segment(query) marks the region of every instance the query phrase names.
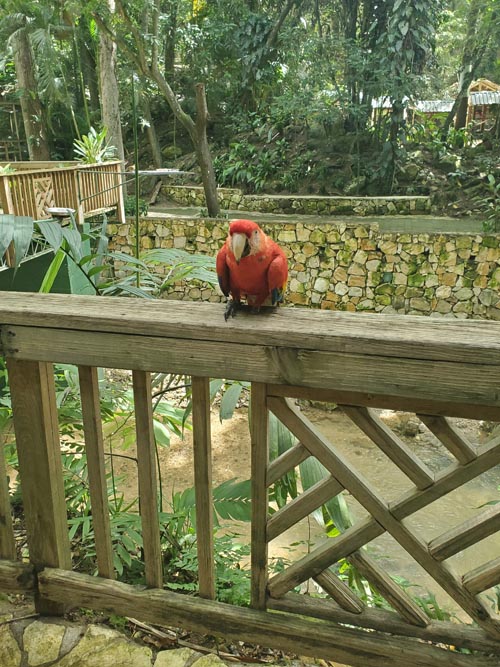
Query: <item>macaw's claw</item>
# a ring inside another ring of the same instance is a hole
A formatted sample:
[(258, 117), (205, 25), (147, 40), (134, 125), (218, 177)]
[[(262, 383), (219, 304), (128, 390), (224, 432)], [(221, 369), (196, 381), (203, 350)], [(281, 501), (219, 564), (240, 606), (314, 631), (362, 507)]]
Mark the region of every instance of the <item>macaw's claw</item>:
[(240, 306), (240, 303), (231, 299), (227, 302), (225, 311), (224, 316), (225, 321), (227, 321), (229, 317), (233, 317), (237, 314), (236, 313)]

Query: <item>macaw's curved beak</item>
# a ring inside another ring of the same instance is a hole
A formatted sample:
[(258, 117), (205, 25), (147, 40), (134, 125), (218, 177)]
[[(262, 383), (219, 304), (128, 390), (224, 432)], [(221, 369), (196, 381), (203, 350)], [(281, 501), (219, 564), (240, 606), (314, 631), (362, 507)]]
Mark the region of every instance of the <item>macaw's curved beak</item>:
[(250, 246), (246, 235), (242, 233), (234, 233), (232, 236), (231, 247), (236, 260), (237, 264), (239, 264), (240, 260), (248, 255), (250, 250)]

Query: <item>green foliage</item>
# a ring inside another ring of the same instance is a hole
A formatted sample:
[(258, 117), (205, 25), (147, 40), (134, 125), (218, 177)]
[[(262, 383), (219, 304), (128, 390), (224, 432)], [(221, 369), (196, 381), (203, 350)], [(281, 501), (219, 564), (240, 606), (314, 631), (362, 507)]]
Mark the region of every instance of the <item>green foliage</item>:
[(105, 126), (99, 131), (93, 127), (90, 127), (87, 135), (83, 135), (81, 139), (74, 139), (74, 155), (77, 160), (86, 164), (97, 164), (116, 159), (116, 148), (106, 141), (107, 129)]
[(487, 204), (488, 207), (487, 220), (483, 222), (483, 229), (487, 232), (496, 232), (500, 231), (500, 174), (497, 176), (489, 172), (486, 177), (488, 184), (488, 189), (491, 196)]
[[(130, 195), (125, 198), (124, 203), (125, 214), (128, 216), (132, 216), (135, 215), (136, 199), (134, 195)], [(144, 216), (148, 214), (149, 207), (148, 203), (143, 199), (139, 197), (139, 215)]]

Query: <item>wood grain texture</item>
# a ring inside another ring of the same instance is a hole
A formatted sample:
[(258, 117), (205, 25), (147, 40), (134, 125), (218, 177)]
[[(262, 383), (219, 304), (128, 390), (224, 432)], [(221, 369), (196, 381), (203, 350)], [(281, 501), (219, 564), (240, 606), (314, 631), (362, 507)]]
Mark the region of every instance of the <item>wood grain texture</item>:
[(266, 401), (266, 386), (262, 383), (253, 383), (251, 387), (250, 416), (251, 450), (251, 472), (252, 514), (251, 537), (251, 606), (255, 609), (264, 610), (266, 606), (268, 573), (267, 574), (268, 558), (267, 525), (269, 500), (268, 500), (267, 474), (266, 474), (269, 458), (269, 444), (268, 440), (269, 424), (269, 418)]
[[(232, 341), (209, 341), (200, 336), (196, 341), (185, 338), (152, 337), (146, 334), (140, 337), (124, 333), (103, 333), (96, 331), (74, 331), (69, 335), (66, 329), (10, 326), (2, 328), (3, 345), (6, 357), (98, 366), (178, 373), (306, 387), (335, 389), (339, 396), (355, 394), (362, 398), (368, 395), (385, 397), (395, 409), (399, 409), (401, 400), (411, 398), (416, 410), (421, 412), (424, 405), (435, 403), (448, 412), (458, 405), (461, 411), (470, 411), (474, 406), (476, 414), (497, 414), (500, 407), (500, 365), (486, 364), (467, 364), (449, 361), (438, 366), (436, 361), (400, 357), (368, 355), (361, 349), (356, 353), (303, 349), (246, 343), (237, 334)], [(340, 403), (349, 404), (349, 400), (342, 399)], [(179, 326), (177, 333), (184, 330)]]
[(498, 656), (467, 655), (449, 651), (423, 642), (345, 627), (319, 620), (300, 619), (290, 614), (274, 613), (242, 608), (161, 590), (139, 590), (134, 586), (54, 569), (46, 569), (38, 576), (43, 595), (55, 601), (65, 600), (75, 607), (89, 607), (122, 616), (139, 616), (147, 622), (161, 625), (186, 627), (205, 634), (213, 634), (309, 656), (316, 656), (357, 667), (420, 667), (498, 667)]
[(3, 592), (19, 593), (24, 592), (34, 592), (36, 582), (35, 571), (33, 565), (16, 561), (4, 560), (0, 560), (0, 590)]
[(500, 657), (500, 643), (493, 640), (480, 628), (467, 624), (457, 624), (456, 622), (432, 621), (425, 627), (407, 624), (396, 612), (366, 607), (361, 613), (355, 615), (341, 608), (332, 600), (321, 600), (295, 593), (289, 593), (281, 598), (270, 598), (268, 602), (268, 608), (295, 614), (382, 631), (390, 634), (415, 637), (425, 641), (450, 645), (475, 651), (480, 651)]
[(467, 590), (474, 594), (482, 592), (500, 583), (500, 557), (499, 557), (481, 565), (465, 574), (463, 577), (463, 583)]
[(416, 415), (440, 441), (457, 459), (460, 463), (465, 464), (473, 460), (477, 454), (476, 450), (462, 433), (447, 420), (445, 418), (420, 414)]
[(359, 614), (365, 609), (365, 605), (344, 582), (339, 579), (331, 570), (325, 570), (313, 578), (329, 596), (343, 609), (352, 614)]
[(361, 550), (359, 550), (349, 556), (348, 561), (356, 567), (361, 574), (409, 624), (424, 627), (428, 625), (430, 621), (428, 617), (422, 610), (410, 597), (389, 575), (376, 561)]
[(439, 563), (430, 555), (424, 542), (403, 520), (396, 519), (385, 502), (362, 475), (347, 465), (335, 447), (325, 439), (316, 427), (296, 409), (292, 402), (277, 398), (269, 399), (270, 407), (277, 416), (348, 491), (364, 506), (377, 522), (387, 530), (400, 544), (476, 622), (495, 638), (500, 639), (500, 623), (491, 617), (487, 606), (468, 589), (463, 586), (452, 570), (443, 563)]
[(101, 414), (98, 375), (96, 367), (80, 366), (78, 370), (79, 376), (85, 446), (86, 450), (92, 512), (92, 521), (95, 538), (96, 555), (99, 575), (103, 577), (114, 578), (113, 556), (108, 501)]
[(4, 447), (0, 445), (0, 558), (8, 560), (16, 560), (16, 545), (13, 528), (12, 515), (8, 480), (5, 461)]
[(192, 406), (194, 470), (196, 505), (196, 528), (199, 574), (199, 595), (204, 598), (215, 599), (214, 551), (213, 538), (214, 530), (212, 488), (212, 464), (209, 378), (192, 377)]
[(136, 432), (136, 436), (138, 467), (138, 482), (146, 581), (149, 587), (162, 587), (163, 583), (162, 561), (159, 524), (155, 448), (155, 441), (153, 425), (151, 379), (150, 374), (137, 371), (132, 371)]
[(481, 512), (478, 516), (471, 518), (432, 540), (428, 545), (429, 551), (437, 560), (444, 560), (500, 530), (500, 504), (492, 506)]
[(343, 412), (409, 477), (418, 488), (426, 488), (433, 483), (434, 477), (432, 473), (402, 440), (394, 434), (391, 430), (378, 416), (373, 410), (369, 408), (346, 406), (340, 406)]
[[(71, 558), (62, 471), (53, 366), (46, 363), (8, 360), (8, 370), (22, 490), (25, 515), (25, 524), (28, 538), (30, 562), (38, 569), (48, 566), (71, 569)], [(37, 612), (50, 614), (63, 612), (64, 608), (57, 604), (55, 608), (37, 595), (35, 601)]]

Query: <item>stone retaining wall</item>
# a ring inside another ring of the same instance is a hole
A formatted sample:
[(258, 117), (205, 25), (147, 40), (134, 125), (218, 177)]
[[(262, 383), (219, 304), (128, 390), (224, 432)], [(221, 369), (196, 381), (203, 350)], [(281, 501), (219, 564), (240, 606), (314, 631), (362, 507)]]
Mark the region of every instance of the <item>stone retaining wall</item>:
[[(220, 188), (218, 192), (218, 198), (222, 208), (227, 209), (279, 214), (344, 215), (390, 215), (425, 214), (430, 212), (431, 206), (430, 198), (426, 196), (351, 197), (347, 196), (253, 195), (243, 194), (241, 190), (236, 189)], [(195, 206), (202, 207), (206, 206), (203, 188), (194, 186), (163, 186), (162, 191), (169, 199), (184, 206)]]
[[(264, 229), (282, 245), (289, 259), (290, 275), (286, 303), (338, 310), (409, 313), (464, 318), (482, 318), (500, 320), (500, 235), (380, 233), (377, 225), (320, 223), (310, 224), (297, 222), (264, 224)], [(141, 245), (142, 249), (175, 247), (215, 257), (227, 234), (228, 222), (223, 220), (180, 218), (144, 218), (141, 222)], [(134, 246), (134, 228), (132, 224), (109, 225), (112, 248), (132, 254)], [(222, 298), (219, 291), (199, 285), (186, 290), (182, 284), (175, 288), (176, 297), (218, 301)]]

